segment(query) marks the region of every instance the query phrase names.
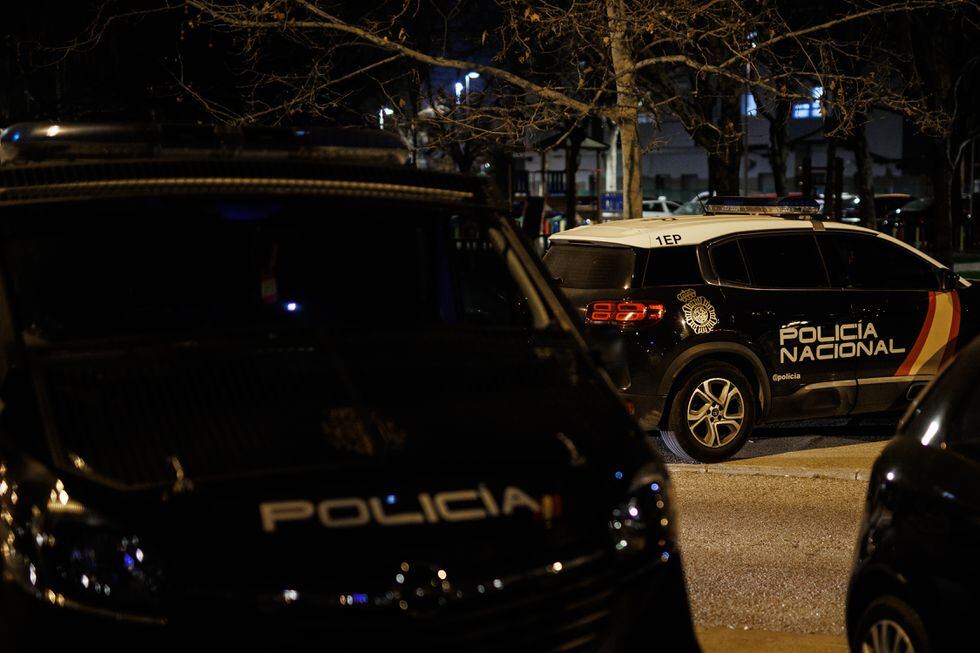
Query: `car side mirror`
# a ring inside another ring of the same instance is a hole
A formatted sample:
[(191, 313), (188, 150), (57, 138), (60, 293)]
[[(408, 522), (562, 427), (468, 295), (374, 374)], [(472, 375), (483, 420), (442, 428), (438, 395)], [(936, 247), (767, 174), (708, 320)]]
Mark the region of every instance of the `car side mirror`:
[(941, 290), (947, 291), (957, 289), (961, 276), (949, 268), (943, 268), (941, 272)]

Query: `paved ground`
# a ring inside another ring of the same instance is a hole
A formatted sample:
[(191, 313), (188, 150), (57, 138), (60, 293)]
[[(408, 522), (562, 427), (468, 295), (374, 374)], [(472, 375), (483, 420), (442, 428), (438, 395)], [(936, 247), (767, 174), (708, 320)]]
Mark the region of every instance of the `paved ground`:
[[(679, 513), (682, 546), (694, 618), (705, 653), (750, 651), (757, 653), (792, 651), (839, 653), (846, 651), (843, 614), (847, 582), (866, 489), (864, 480), (855, 480), (855, 469), (863, 477), (886, 442), (869, 437), (845, 439), (858, 444), (761, 456), (716, 466), (672, 465), (673, 486)], [(813, 472), (843, 475), (839, 478), (808, 477)], [(830, 438), (826, 433), (792, 438)]]
[(674, 486), (680, 521), (682, 547), (696, 625), (707, 628), (722, 627), (839, 635), (844, 633), (843, 611), (845, 591), (866, 486), (863, 482), (827, 479), (707, 474), (674, 474)]
[[(738, 460), (753, 458), (806, 449), (812, 450), (865, 442), (881, 441), (894, 435), (898, 416), (881, 417), (850, 418), (815, 420), (804, 421), (757, 428), (747, 444), (733, 459)], [(681, 462), (656, 438), (657, 445), (667, 463)]]
[(704, 653), (848, 653), (848, 648), (843, 637), (827, 635), (803, 635), (765, 631), (716, 628), (698, 630), (698, 637)]

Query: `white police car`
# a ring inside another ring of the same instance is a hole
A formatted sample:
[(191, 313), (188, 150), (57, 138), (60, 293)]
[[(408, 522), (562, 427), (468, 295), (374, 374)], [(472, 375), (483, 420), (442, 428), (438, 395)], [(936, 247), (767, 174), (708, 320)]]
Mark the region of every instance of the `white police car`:
[(975, 288), (940, 263), (897, 240), (869, 229), (811, 219), (819, 207), (814, 200), (716, 197), (707, 201), (708, 215), (696, 217), (629, 220), (577, 228), (553, 236), (544, 263), (589, 325), (617, 325), (626, 339), (626, 364), (610, 372), (644, 428), (661, 431), (670, 450), (684, 458), (712, 462), (728, 459), (740, 449), (757, 423), (901, 410), (957, 349), (974, 335)]

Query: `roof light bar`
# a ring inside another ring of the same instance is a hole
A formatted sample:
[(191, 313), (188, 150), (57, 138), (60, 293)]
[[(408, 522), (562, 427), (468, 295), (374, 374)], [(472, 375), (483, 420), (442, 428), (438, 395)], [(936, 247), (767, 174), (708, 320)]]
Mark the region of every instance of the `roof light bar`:
[(752, 215), (793, 216), (812, 215), (819, 213), (819, 205), (814, 199), (805, 197), (760, 198), (756, 197), (728, 196), (717, 196), (708, 199), (705, 203), (705, 212), (709, 215), (727, 214)]

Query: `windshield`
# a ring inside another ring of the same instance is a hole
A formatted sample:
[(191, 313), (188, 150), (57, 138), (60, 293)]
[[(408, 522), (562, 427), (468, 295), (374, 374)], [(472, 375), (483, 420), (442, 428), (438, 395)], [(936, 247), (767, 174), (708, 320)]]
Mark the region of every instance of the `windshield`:
[(27, 343), (233, 327), (370, 325), (380, 331), (435, 324), (450, 325), (472, 324), (518, 327), (531, 325), (524, 297), (490, 239), (491, 217), (429, 206), (354, 199), (189, 198), (118, 200), (5, 209), (2, 248), (8, 292)]

